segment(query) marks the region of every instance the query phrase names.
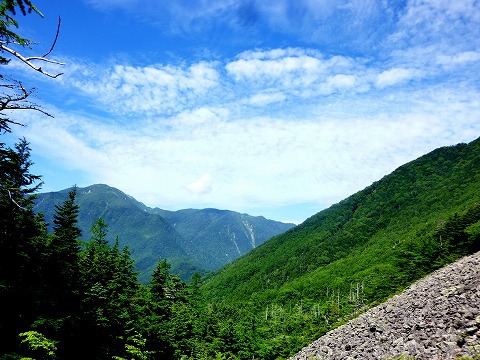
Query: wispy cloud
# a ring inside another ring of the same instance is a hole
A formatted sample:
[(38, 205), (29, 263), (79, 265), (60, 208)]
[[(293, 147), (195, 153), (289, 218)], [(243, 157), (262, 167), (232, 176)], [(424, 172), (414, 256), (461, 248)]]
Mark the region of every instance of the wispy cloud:
[(238, 105), (265, 106), (272, 103), (296, 101), (295, 99), (306, 99), (340, 92), (365, 91), (374, 80), (375, 69), (367, 71), (363, 59), (355, 59), (343, 56), (333, 56), (327, 57), (315, 50), (296, 48), (248, 51), (239, 54), (233, 61), (226, 58), (225, 62), (204, 60), (196, 62), (179, 64), (136, 66), (112, 63), (98, 64), (75, 62), (70, 63), (67, 73), (61, 81), (69, 89), (75, 89), (81, 96), (86, 97), (103, 109), (115, 114), (134, 116), (141, 114), (151, 116), (155, 115), (166, 117), (205, 106), (220, 107)]
[(293, 119), (274, 117), (260, 117), (231, 120), (228, 108), (203, 108), (182, 113), (160, 122), (151, 121), (137, 122), (138, 128), (123, 128), (119, 124), (93, 123), (90, 119), (59, 114), (56, 119), (37, 119), (29, 124), (28, 137), (34, 146), (44, 148), (43, 152), (56, 156), (59, 160), (88, 174), (91, 181), (112, 184), (149, 204), (169, 208), (191, 207), (193, 200), (197, 207), (208, 206), (248, 211), (252, 206), (314, 202), (325, 206), (361, 189), (402, 164), (439, 146), (475, 138), (480, 131), (480, 123), (475, 120), (480, 108), (478, 91), (462, 92), (432, 90), (432, 94), (407, 93), (389, 105), (394, 111), (388, 114), (353, 111), (362, 103), (367, 107), (375, 107), (375, 100), (361, 97), (342, 100), (342, 106), (352, 111), (343, 111), (336, 117), (331, 115), (308, 119), (299, 115)]
[(93, 8), (103, 11), (122, 9), (134, 16), (141, 17), (154, 26), (157, 24), (169, 28), (173, 32), (199, 36), (207, 35), (211, 29), (230, 29), (229, 36), (237, 38), (259, 31), (265, 36), (277, 33), (290, 35), (312, 46), (322, 46), (338, 52), (354, 52), (358, 54), (370, 55), (382, 52), (388, 56), (388, 51), (416, 47), (424, 48), (434, 44), (448, 51), (450, 43), (455, 43), (455, 49), (474, 50), (477, 45), (476, 29), (480, 21), (480, 6), (477, 1), (467, 0), (450, 1), (422, 0), (406, 0), (390, 2), (381, 0), (337, 0), (325, 1), (297, 0), (280, 0), (273, 2), (258, 0), (201, 0), (197, 1), (173, 0), (166, 2), (147, 0), (84, 0)]
[(480, 61), (479, 51), (464, 51), (449, 55), (440, 51), (429, 54), (427, 62), (412, 64), (408, 55), (402, 64), (397, 55), (389, 61), (343, 56), (327, 56), (316, 50), (297, 48), (244, 51), (233, 59), (211, 61), (207, 59), (189, 63), (161, 65), (134, 66), (126, 64), (71, 64), (71, 70), (64, 80), (65, 86), (76, 88), (78, 92), (111, 113), (132, 116), (142, 115), (168, 117), (204, 107), (228, 108), (234, 118), (242, 117), (241, 106), (265, 107), (271, 104), (282, 103), (286, 109), (300, 101), (318, 99), (322, 101), (327, 96), (365, 94), (377, 96), (376, 89), (384, 90), (393, 87), (395, 92), (415, 82), (413, 89), (426, 88), (445, 81), (458, 83), (465, 80), (457, 76), (460, 72), (471, 71)]
[(419, 71), (414, 69), (398, 68), (393, 68), (393, 69), (382, 71), (377, 77), (376, 81), (376, 85), (381, 88), (398, 84), (403, 83), (415, 78), (421, 77), (422, 73)]
[(91, 66), (80, 68), (69, 76), (67, 83), (87, 95), (101, 102), (116, 113), (127, 114), (132, 112), (139, 113), (151, 113), (151, 112), (168, 114), (179, 111), (188, 106), (189, 103), (194, 103), (206, 98), (210, 90), (218, 85), (219, 76), (213, 64), (202, 62), (187, 66), (157, 65), (138, 67), (118, 64), (106, 69), (100, 70), (92, 75), (89, 70)]
[(390, 34), (395, 24), (397, 14), (404, 2), (391, 3), (380, 0), (367, 0), (358, 1), (344, 0), (322, 1), (299, 0), (295, 1), (283, 0), (272, 2), (257, 0), (201, 0), (197, 1), (173, 0), (167, 2), (134, 0), (101, 0), (84, 0), (92, 7), (101, 11), (110, 11), (114, 9), (121, 9), (153, 25), (161, 24), (163, 30), (166, 26), (173, 33), (202, 35), (213, 29), (226, 29), (241, 36), (246, 33), (274, 33), (291, 34), (308, 43), (327, 44), (341, 48), (355, 47), (358, 49), (369, 48), (386, 34)]

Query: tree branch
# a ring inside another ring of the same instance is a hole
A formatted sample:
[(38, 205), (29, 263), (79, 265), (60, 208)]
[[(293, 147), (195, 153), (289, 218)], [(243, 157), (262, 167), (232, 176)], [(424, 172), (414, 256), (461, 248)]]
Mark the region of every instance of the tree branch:
[(20, 81), (11, 79), (9, 79), (10, 83), (0, 84), (0, 88), (5, 88), (7, 92), (0, 93), (0, 132), (9, 132), (9, 125), (24, 125), (10, 119), (2, 113), (6, 110), (34, 110), (50, 117), (54, 117), (51, 114), (45, 111), (40, 106), (26, 99), (35, 92), (35, 88), (27, 90)]
[(56, 34), (54, 40), (50, 49), (47, 53), (43, 55), (43, 58), (46, 58), (53, 50), (56, 44), (59, 34), (61, 23), (61, 19), (59, 15), (58, 20), (58, 22)]
[(26, 211), (27, 209), (18, 204), (13, 198), (9, 189), (6, 189), (6, 190), (8, 193), (10, 200), (20, 209)]
[(39, 66), (37, 66), (30, 61), (34, 60), (41, 61), (49, 63), (53, 63), (59, 65), (66, 65), (63, 63), (51, 60), (44, 57), (25, 57), (18, 52), (6, 46), (4, 42), (0, 42), (0, 49), (7, 52), (11, 54), (17, 58), (36, 71), (42, 74), (52, 78), (56, 78), (64, 73), (51, 74), (45, 71)]

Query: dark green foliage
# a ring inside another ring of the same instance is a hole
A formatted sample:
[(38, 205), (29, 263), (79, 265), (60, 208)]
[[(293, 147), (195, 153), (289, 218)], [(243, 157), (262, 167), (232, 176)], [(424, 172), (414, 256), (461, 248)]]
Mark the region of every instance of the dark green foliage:
[(54, 290), (63, 296), (69, 296), (66, 294), (78, 292), (79, 272), (78, 263), (80, 251), (79, 239), (81, 235), (81, 231), (77, 226), (78, 211), (79, 207), (75, 204), (76, 188), (69, 192), (67, 200), (61, 205), (55, 207), (54, 224), (54, 232), (50, 244), (51, 253), (50, 255), (55, 263), (52, 266), (53, 271), (49, 278), (54, 280)]
[(397, 263), (401, 270), (403, 276), (407, 282), (427, 274), (433, 270), (441, 267), (463, 256), (476, 252), (480, 250), (480, 204), (476, 204), (463, 215), (456, 213), (445, 221), (440, 222), (438, 228), (434, 231), (433, 236), (420, 243), (409, 244), (409, 246), (402, 246), (399, 252)]
[(76, 190), (74, 188), (68, 195), (68, 199), (55, 208), (54, 227), (54, 233), (46, 238), (48, 244), (44, 255), (45, 263), (42, 270), (44, 275), (43, 292), (40, 297), (40, 307), (38, 311), (37, 318), (30, 326), (44, 334), (60, 340), (60, 354), (66, 346), (71, 343), (76, 335), (76, 323), (75, 319), (80, 310), (80, 297), (81, 293), (79, 263), (80, 248), (78, 239), (81, 231), (76, 227), (78, 212), (78, 207), (75, 203)]
[(80, 257), (79, 264), (82, 289), (81, 304), (81, 316), (79, 325), (81, 332), (77, 345), (83, 344), (80, 338), (84, 338), (85, 343), (81, 350), (85, 357), (93, 357), (101, 359), (124, 353), (125, 340), (134, 320), (135, 308), (133, 301), (138, 288), (138, 283), (128, 248), (124, 248), (120, 252), (117, 238), (114, 246), (110, 246), (107, 239), (107, 223), (100, 217), (92, 226), (91, 230), (92, 236), (91, 240), (85, 244), (85, 248)]
[(42, 286), (43, 282), (42, 271), (45, 260), (44, 256), (46, 252), (46, 233), (40, 217), (33, 213), (33, 193), (38, 189), (40, 177), (30, 174), (31, 163), (29, 159), (30, 150), (26, 141), (22, 140), (12, 150), (0, 142), (0, 320), (0, 352), (11, 348), (15, 342), (15, 338), (25, 325), (32, 321), (39, 306), (39, 296), (43, 291)]

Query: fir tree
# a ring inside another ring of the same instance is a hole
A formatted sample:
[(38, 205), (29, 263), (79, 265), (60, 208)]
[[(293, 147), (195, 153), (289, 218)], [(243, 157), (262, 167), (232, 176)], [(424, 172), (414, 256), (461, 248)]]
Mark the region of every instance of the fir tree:
[(75, 204), (76, 188), (73, 188), (68, 195), (68, 199), (61, 205), (55, 206), (54, 222), (54, 234), (50, 245), (54, 266), (56, 280), (55, 285), (58, 292), (64, 294), (68, 299), (68, 294), (78, 293), (79, 269), (79, 259), (80, 249), (79, 240), (81, 232), (77, 225), (78, 221), (78, 214), (79, 206)]
[(30, 173), (30, 149), (26, 140), (21, 140), (12, 150), (0, 142), (0, 309), (0, 354), (4, 351), (11, 351), (17, 342), (16, 337), (19, 333), (28, 329), (38, 312), (40, 294), (42, 293), (44, 280), (42, 268), (45, 262), (45, 240), (46, 231), (41, 216), (36, 216), (32, 210), (34, 198), (32, 194), (40, 187), (40, 177)]
[(82, 333), (77, 342), (82, 345), (82, 356), (103, 359), (124, 355), (126, 350), (125, 343), (135, 329), (137, 321), (135, 297), (139, 286), (134, 269), (133, 261), (127, 248), (119, 249), (118, 236), (113, 246), (109, 246), (107, 238), (108, 226), (101, 217), (91, 227), (92, 237), (81, 254), (80, 269), (83, 290), (81, 312), (82, 324)]

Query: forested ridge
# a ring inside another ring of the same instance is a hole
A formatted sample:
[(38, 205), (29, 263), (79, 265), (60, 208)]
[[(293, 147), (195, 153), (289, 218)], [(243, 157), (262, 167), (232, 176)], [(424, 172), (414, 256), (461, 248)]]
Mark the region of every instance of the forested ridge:
[[(404, 289), (407, 285), (440, 267), (479, 249), (480, 209), (480, 138), (470, 143), (441, 148), (403, 166), (361, 191), (313, 216), (297, 227), (274, 238), (207, 278), (203, 289), (209, 302), (224, 304), (231, 309), (242, 308), (256, 319), (256, 332), (261, 340), (256, 345), (273, 352), (265, 358), (286, 357), (348, 319)], [(240, 319), (239, 310), (231, 310)]]
[[(104, 184), (98, 184), (77, 189), (76, 201), (79, 206), (78, 225), (83, 233), (79, 240), (88, 240), (91, 223), (101, 216), (107, 222), (112, 233), (122, 235), (119, 239), (120, 246), (128, 245), (135, 263), (135, 268), (139, 273), (139, 280), (144, 284), (148, 283), (151, 273), (154, 269), (159, 258), (167, 259), (172, 266), (171, 271), (187, 282), (195, 272), (203, 274), (217, 269), (264, 242), (275, 235), (279, 234), (295, 225), (265, 219), (260, 216), (252, 216), (232, 211), (213, 209), (191, 209), (172, 211), (149, 207), (139, 202), (132, 197), (117, 189)], [(43, 213), (51, 231), (55, 205), (63, 203), (70, 189), (66, 189), (57, 192), (39, 193), (35, 200), (34, 211)]]
[[(449, 226), (452, 216), (459, 216), (475, 209), (480, 199), (479, 189), (480, 179), (480, 139), (470, 143), (441, 148), (403, 166), (359, 192), (313, 216), (297, 227), (276, 237), (215, 274), (207, 286), (211, 286), (211, 297), (226, 296), (230, 299), (239, 294), (245, 295), (260, 294), (268, 299), (269, 289), (279, 290), (285, 296), (290, 292), (295, 292), (295, 282), (312, 281), (322, 274), (312, 275), (312, 271), (332, 265), (338, 260), (351, 259), (363, 268), (383, 260), (388, 275), (388, 267), (394, 263), (387, 258), (394, 257), (396, 266), (404, 263), (411, 248), (424, 244), (426, 239), (433, 239), (434, 234)], [(408, 281), (424, 274), (405, 275), (401, 277)], [(216, 282), (228, 284), (228, 290), (222, 292), (222, 287), (215, 286)], [(442, 250), (447, 253), (445, 243)], [(389, 287), (396, 284), (385, 284)], [(299, 290), (305, 292), (300, 285)]]

